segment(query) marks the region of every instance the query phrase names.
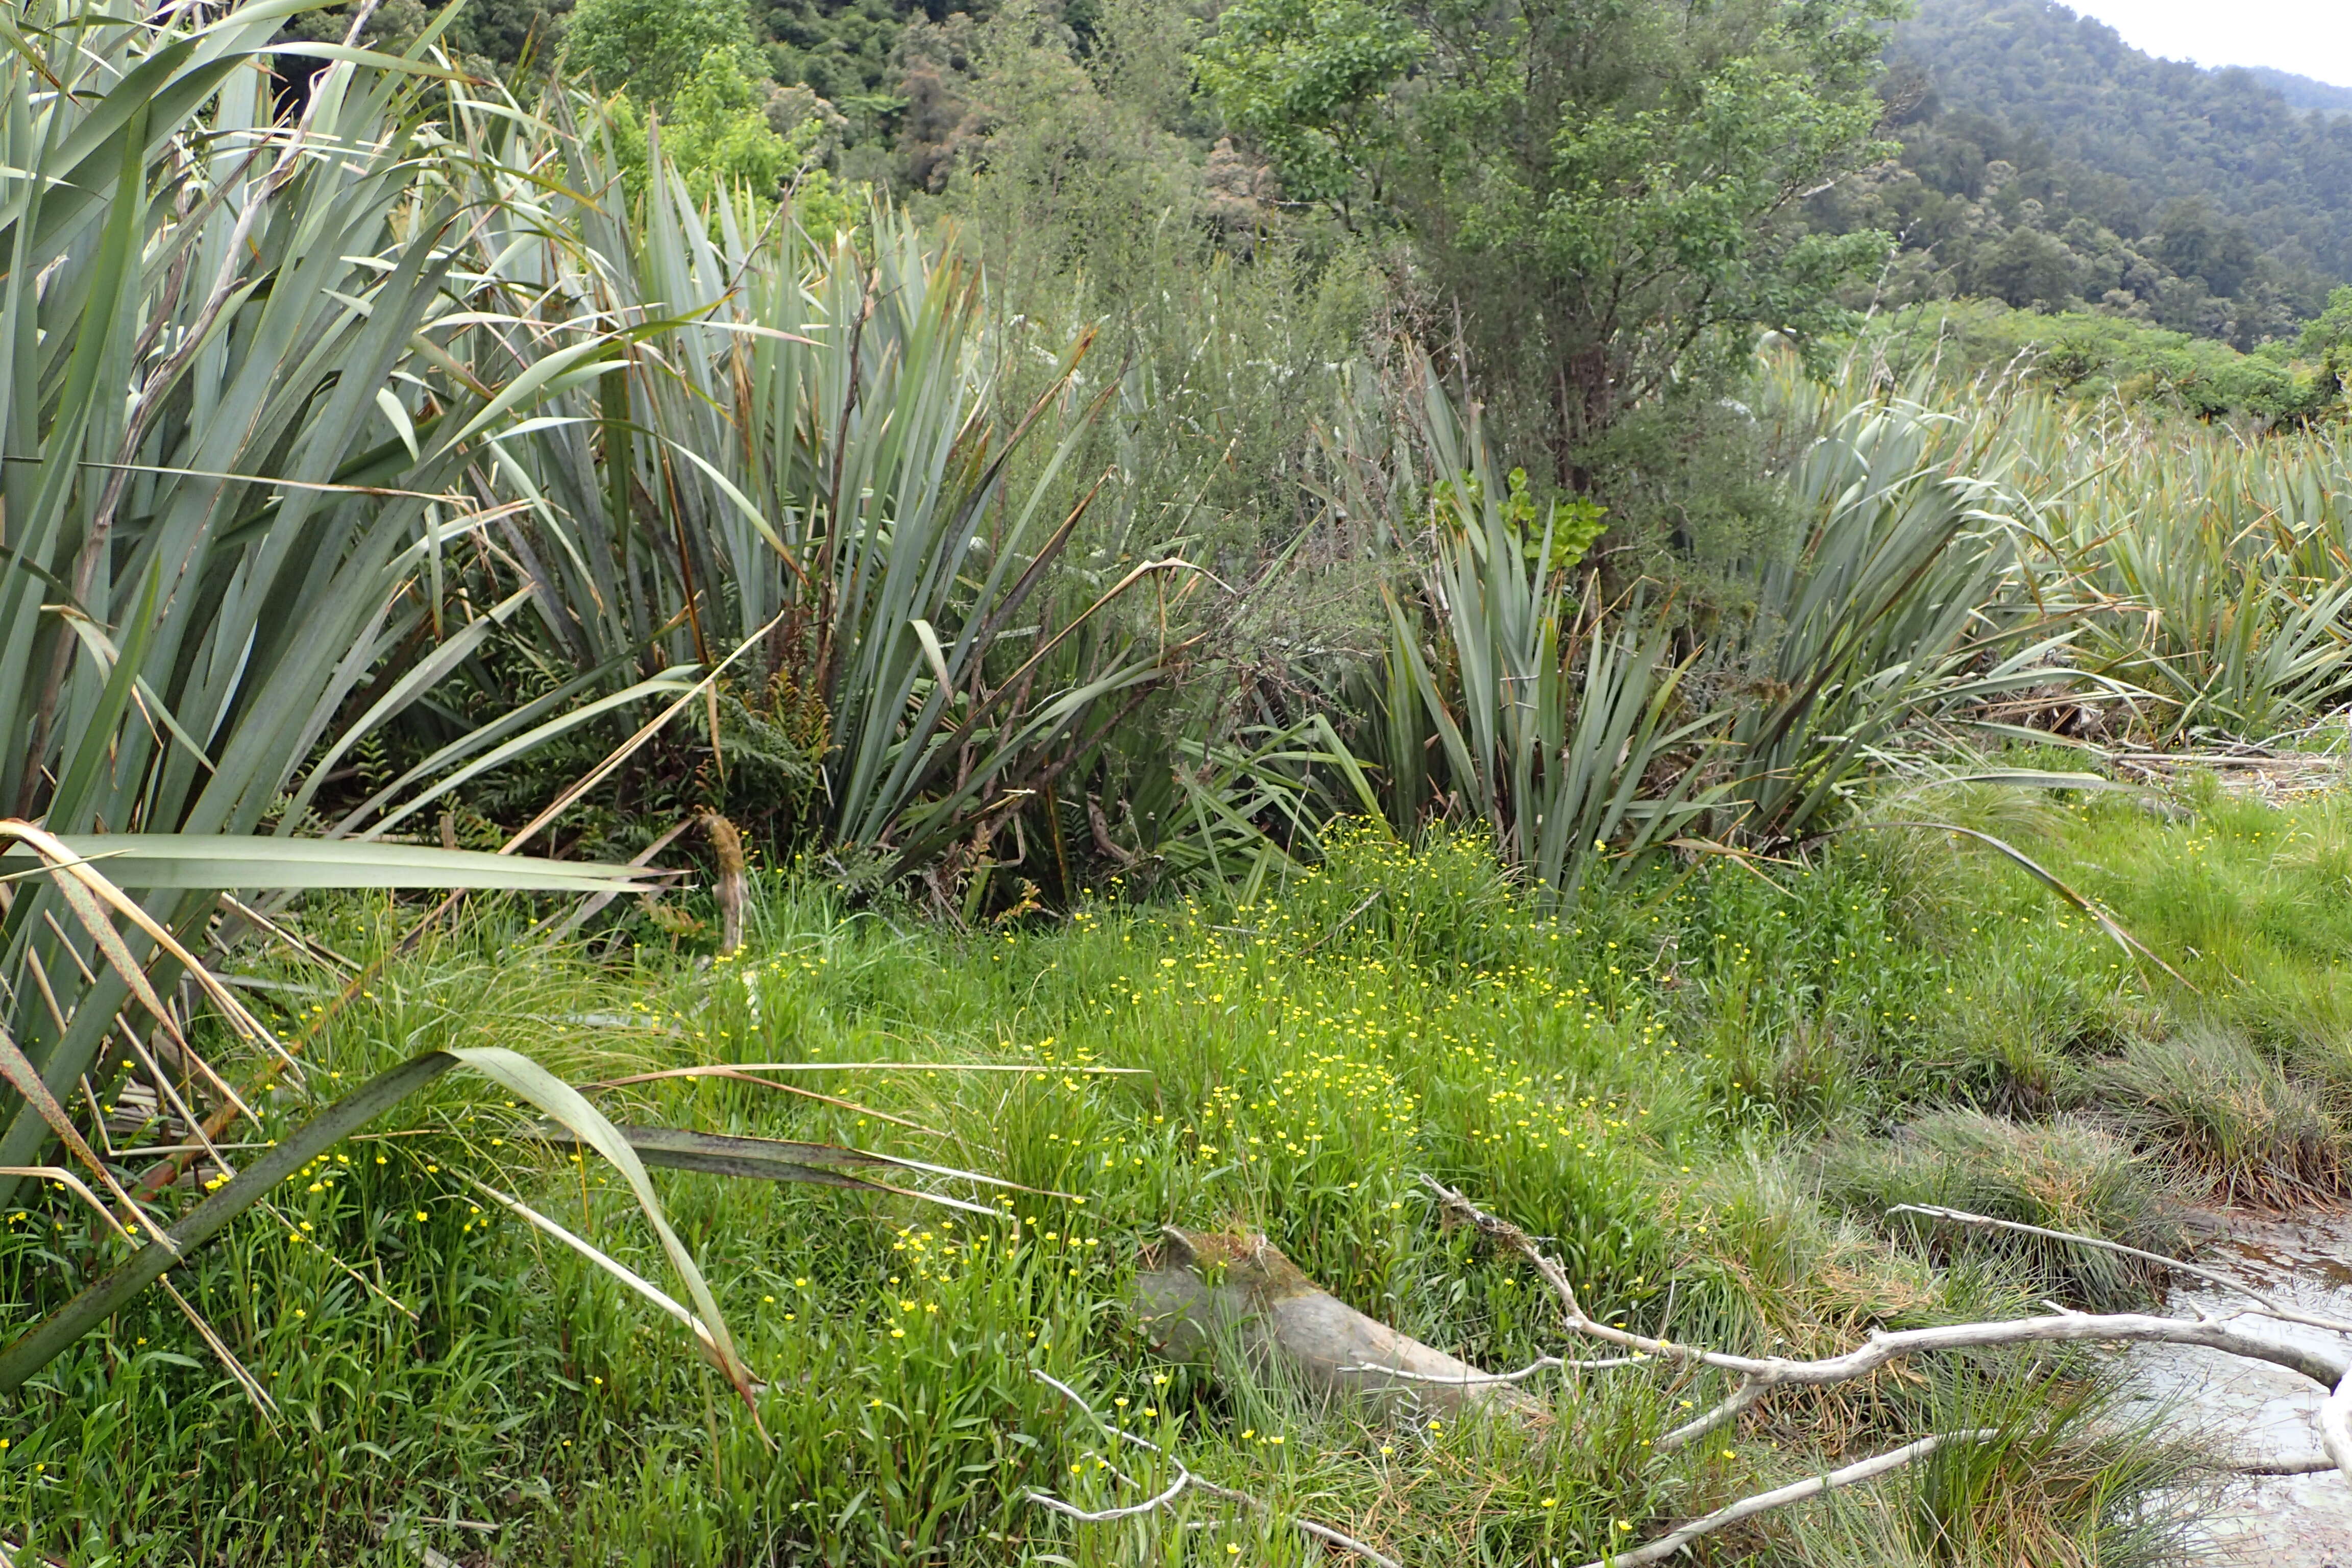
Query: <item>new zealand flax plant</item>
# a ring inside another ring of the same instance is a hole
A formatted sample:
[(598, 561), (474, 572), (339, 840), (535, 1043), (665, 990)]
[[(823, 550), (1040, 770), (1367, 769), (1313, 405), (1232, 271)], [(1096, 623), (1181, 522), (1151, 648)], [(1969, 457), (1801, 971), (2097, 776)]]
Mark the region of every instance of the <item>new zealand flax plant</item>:
[[(446, 557), (480, 544), (499, 513), (466, 483), (495, 439), (572, 385), (595, 386), (624, 339), (589, 333), (566, 353), (494, 379), (466, 372), (467, 337), (501, 324), (457, 265), (468, 217), (436, 174), (429, 110), (456, 76), (436, 50), (444, 16), (400, 59), (351, 47), (268, 42), (307, 0), (259, 0), (216, 14), (79, 0), (42, 0), (0, 18), (0, 457), (5, 552), (0, 584), (0, 1197), (32, 1177), (65, 1182), (98, 1200), (129, 1256), (0, 1352), (0, 1391), (14, 1387), (326, 1148), (453, 1068), (492, 1079), (621, 1171), (685, 1287), (690, 1307), (620, 1271), (682, 1320), (740, 1392), (752, 1385), (706, 1283), (666, 1223), (643, 1164), (725, 1163), (770, 1177), (870, 1185), (822, 1168), (852, 1153), (669, 1143), (646, 1157), (575, 1089), (509, 1050), (427, 1051), (317, 1111), (242, 1170), (214, 1142), (265, 1084), (317, 1105), (298, 1058), (215, 976), (225, 890), (351, 887), (638, 891), (643, 875), (626, 868), (296, 835), (324, 772), (362, 736), (394, 718), (520, 605), (465, 597)], [(67, 1108), (141, 1070), (172, 1111), (166, 1124), (218, 1173), (208, 1196), (180, 1213), (188, 1157), (120, 1170), (96, 1152)], [(749, 639), (626, 689), (678, 692), (656, 726), (713, 684)], [(323, 59), (298, 113), (275, 105), (271, 58)], [(239, 1060), (206, 1061), (191, 1026), (200, 1011), (226, 1026)], [(53, 1141), (97, 1183), (39, 1160)], [(553, 816), (551, 810), (506, 846), (518, 849)]]

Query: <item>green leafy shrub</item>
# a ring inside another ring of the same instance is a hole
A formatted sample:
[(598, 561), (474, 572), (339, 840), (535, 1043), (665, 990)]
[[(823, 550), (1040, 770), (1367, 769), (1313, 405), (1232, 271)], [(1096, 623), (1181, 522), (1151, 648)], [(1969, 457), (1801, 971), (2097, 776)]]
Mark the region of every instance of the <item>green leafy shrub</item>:
[[(698, 205), (740, 191), (764, 202), (791, 197), (794, 220), (820, 243), (856, 225), (867, 195), (862, 188), (845, 188), (819, 164), (827, 128), (811, 95), (795, 101), (746, 73), (740, 49), (713, 49), (658, 111), (643, 109), (627, 94), (615, 94), (604, 110), (626, 186), (634, 194), (642, 195), (656, 123), (663, 159), (684, 181), (691, 199)], [(776, 121), (795, 106), (812, 110), (780, 131)]]
[(752, 69), (761, 64), (744, 0), (578, 0), (567, 26), (566, 39), (570, 63), (606, 92), (625, 90), (643, 102), (664, 102), (704, 69), (712, 53), (726, 51)]

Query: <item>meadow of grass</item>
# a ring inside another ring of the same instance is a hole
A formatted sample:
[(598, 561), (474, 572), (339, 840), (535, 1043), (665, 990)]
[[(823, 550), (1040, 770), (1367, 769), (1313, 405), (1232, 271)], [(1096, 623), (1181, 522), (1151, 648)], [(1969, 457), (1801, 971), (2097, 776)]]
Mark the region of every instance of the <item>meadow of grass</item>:
[[(410, 1562), (422, 1542), (467, 1563), (1305, 1562), (1289, 1512), (1327, 1521), (1410, 1562), (1577, 1563), (1771, 1480), (1956, 1420), (2003, 1429), (2001, 1445), (1722, 1544), (1719, 1561), (2160, 1562), (2189, 1455), (2132, 1436), (2095, 1357), (1980, 1355), (1771, 1404), (1738, 1431), (1666, 1458), (1651, 1443), (1714, 1379), (1624, 1368), (1541, 1384), (1549, 1423), (1382, 1421), (1263, 1382), (1157, 1359), (1125, 1303), (1125, 1281), (1162, 1224), (1263, 1232), (1314, 1279), (1360, 1310), (1480, 1364), (1501, 1369), (1558, 1348), (1556, 1309), (1524, 1267), (1437, 1223), (1414, 1177), (1429, 1172), (1548, 1239), (1596, 1313), (1689, 1342), (1825, 1352), (1869, 1328), (2145, 1297), (2148, 1279), (2071, 1248), (1986, 1247), (1885, 1218), (1890, 1203), (1937, 1201), (2176, 1250), (2184, 1203), (2332, 1192), (2351, 1069), (2336, 957), (2352, 932), (2352, 819), (2334, 798), (2283, 809), (2204, 792), (2158, 815), (2126, 793), (2049, 805), (2003, 826), (2183, 970), (2193, 994), (2136, 962), (2032, 879), (1947, 835), (1850, 833), (1802, 862), (1700, 862), (1548, 915), (1466, 836), (1405, 849), (1375, 826), (1335, 833), (1326, 865), (1247, 901), (1204, 892), (961, 932), (842, 909), (805, 880), (765, 878), (739, 954), (545, 948), (496, 904), (400, 957), (318, 1037), (315, 1079), (330, 1092), (432, 1044), (513, 1044), (579, 1082), (712, 1062), (877, 1063), (788, 1078), (799, 1093), (715, 1078), (642, 1082), (600, 1095), (614, 1119), (857, 1144), (1019, 1184), (930, 1184), (991, 1215), (891, 1196), (667, 1173), (664, 1197), (761, 1380), (756, 1423), (673, 1323), (469, 1184), (503, 1185), (656, 1279), (662, 1260), (618, 1183), (534, 1140), (528, 1112), (486, 1088), (442, 1088), (338, 1148), (184, 1270), (184, 1289), (272, 1395), (274, 1415), (249, 1405), (170, 1304), (151, 1294), (52, 1364), (0, 1415), (0, 1528), (71, 1563)], [(1265, 1515), (1195, 1500), (1120, 1524), (1073, 1525), (1023, 1500), (1032, 1486), (1104, 1508), (1168, 1473), (1106, 1439), (1030, 1370), (1046, 1370), (1213, 1479), (1273, 1504)], [(0, 1280), (23, 1310), (53, 1305), (110, 1250), (54, 1189), (0, 1219)], [(306, 933), (355, 959), (383, 950), (402, 926), (381, 901), (314, 908)], [(323, 977), (288, 963), (253, 974), (292, 1014)], [(2233, 1093), (2158, 1093), (2186, 1058)]]

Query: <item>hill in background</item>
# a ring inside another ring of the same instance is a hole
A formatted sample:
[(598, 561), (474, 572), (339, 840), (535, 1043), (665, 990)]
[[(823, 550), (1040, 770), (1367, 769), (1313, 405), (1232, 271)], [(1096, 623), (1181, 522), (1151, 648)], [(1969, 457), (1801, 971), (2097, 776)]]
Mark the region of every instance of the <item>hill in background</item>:
[(2352, 113), (2352, 87), (2340, 86), (2268, 67), (2231, 67), (2220, 70), (2241, 70), (2259, 84), (2276, 91), (2291, 108), (2303, 110), (2317, 110), (2331, 114)]
[[(2352, 89), (2282, 71), (2164, 61), (2128, 46), (2113, 28), (2044, 0), (1924, 0), (1890, 37), (1883, 96), (1898, 157), (1813, 197), (1806, 218), (1823, 230), (1884, 229), (1898, 238), (1889, 268), (1850, 302), (1897, 307), (1940, 300), (1983, 299), (2041, 313), (2084, 311), (2249, 349), (2286, 343), (2352, 276)], [(766, 102), (804, 114), (811, 93), (824, 121), (824, 158), (838, 175), (906, 191), (937, 190), (1003, 113), (980, 102), (968, 47), (999, 0), (635, 0), (635, 9), (730, 16)], [(476, 0), (450, 35), (461, 51), (497, 70), (562, 54), (570, 0)], [(1149, 99), (1163, 145), (1204, 166), (1222, 129), (1192, 91), (1181, 45), (1153, 53)], [(1045, 0), (1044, 24), (1081, 60), (1093, 57), (1103, 0)], [(414, 37), (439, 7), (436, 0), (385, 0), (368, 27), (380, 47)], [(339, 38), (352, 9), (348, 0), (293, 29)]]
[(1893, 302), (1973, 295), (2039, 310), (2092, 309), (2248, 347), (2290, 335), (2296, 321), (2317, 313), (2332, 286), (2352, 279), (2352, 117), (2296, 107), (2281, 85), (2352, 99), (2343, 89), (2241, 68), (2210, 71), (2132, 49), (2112, 27), (2040, 0), (1925, 0), (1891, 38), (1885, 94), (1890, 129), (1903, 145), (1898, 161), (1818, 200), (1816, 221), (1841, 227), (1880, 226), (1899, 236), (1900, 250), (1879, 297)]

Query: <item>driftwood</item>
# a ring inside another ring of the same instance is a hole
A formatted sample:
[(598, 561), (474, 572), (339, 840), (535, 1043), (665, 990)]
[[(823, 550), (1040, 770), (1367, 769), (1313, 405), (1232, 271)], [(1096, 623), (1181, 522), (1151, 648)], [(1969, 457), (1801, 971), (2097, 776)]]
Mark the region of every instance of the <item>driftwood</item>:
[[(2352, 1352), (2288, 1342), (2239, 1329), (2233, 1321), (2204, 1314), (2192, 1319), (2136, 1314), (2088, 1314), (2062, 1310), (2051, 1316), (1872, 1332), (1855, 1351), (1816, 1360), (1733, 1355), (1633, 1333), (1591, 1319), (1582, 1309), (1565, 1273), (1518, 1227), (1480, 1210), (1461, 1194), (1424, 1176), (1421, 1179), (1448, 1214), (1528, 1260), (1559, 1299), (1569, 1331), (1675, 1364), (1711, 1367), (1739, 1377), (1731, 1393), (1716, 1407), (1656, 1440), (1659, 1451), (1669, 1451), (1735, 1419), (1777, 1388), (1832, 1385), (1859, 1380), (1910, 1354), (1961, 1349), (2029, 1343), (2160, 1342), (2188, 1345), (2272, 1363), (2304, 1375), (2326, 1391), (2318, 1416), (2324, 1450), (2347, 1479), (2352, 1479)], [(1940, 1211), (1941, 1217), (1992, 1224), (1960, 1211)], [(2256, 1305), (2245, 1316), (2284, 1318), (2285, 1314)]]
[(1231, 1355), (1254, 1374), (1288, 1377), (1319, 1399), (1361, 1398), (1391, 1416), (1413, 1409), (1452, 1415), (1475, 1411), (1544, 1420), (1545, 1408), (1517, 1387), (1517, 1374), (1501, 1376), (1482, 1371), (1357, 1311), (1317, 1286), (1264, 1237), (1186, 1232), (1167, 1226), (1163, 1243), (1136, 1277), (1134, 1290), (1139, 1315), (1160, 1352), (1179, 1361), (1206, 1361)]

